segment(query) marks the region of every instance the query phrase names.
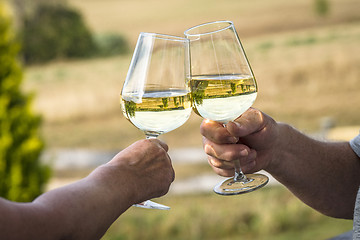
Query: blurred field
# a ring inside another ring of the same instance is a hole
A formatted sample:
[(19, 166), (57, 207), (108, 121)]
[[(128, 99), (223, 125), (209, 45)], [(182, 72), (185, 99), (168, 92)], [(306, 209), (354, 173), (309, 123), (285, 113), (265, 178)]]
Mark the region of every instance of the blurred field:
[(311, 240), (315, 239), (324, 240), (352, 229), (352, 221), (327, 218), (305, 206), (281, 186), (264, 189), (240, 196), (224, 197), (211, 193), (207, 194), (176, 196), (168, 196), (155, 200), (172, 207), (171, 211), (157, 211), (131, 208), (120, 218), (113, 225), (102, 239), (107, 240), (150, 240), (154, 239), (163, 240), (198, 240), (202, 239), (207, 240), (225, 239), (230, 240), (242, 239), (263, 240)]
[(168, 1), (158, 0), (101, 0), (67, 0), (72, 4), (78, 8), (82, 9), (90, 26), (95, 31), (99, 33), (108, 32), (119, 32), (125, 34), (134, 44), (140, 31), (165, 33), (177, 35), (183, 35), (183, 31), (187, 28), (200, 23), (217, 20), (230, 20), (234, 22), (241, 37), (248, 37), (262, 35), (275, 32), (292, 31), (298, 29), (313, 28), (345, 22), (358, 21), (359, 17), (358, 11), (360, 4), (357, 0), (330, 0), (331, 11), (328, 18), (320, 18), (315, 14), (312, 0), (295, 0), (291, 1), (283, 0), (275, 0), (271, 1), (261, 0), (246, 1), (228, 0), (219, 1), (213, 0), (190, 0), (176, 1), (172, 0)]
[[(319, 19), (320, 24), (310, 27), (306, 25), (301, 29), (298, 24), (294, 31), (290, 28), (286, 31), (274, 32), (242, 38), (244, 46), (258, 81), (259, 93), (254, 106), (273, 116), (276, 120), (288, 122), (307, 132), (317, 132), (323, 117), (332, 117), (338, 126), (359, 125), (360, 115), (354, 108), (360, 100), (360, 54), (360, 32), (359, 21), (351, 20), (341, 21), (337, 24), (322, 24), (326, 20)], [(105, 149), (123, 148), (135, 140), (143, 137), (141, 133), (125, 120), (119, 108), (119, 94), (131, 59), (130, 55), (104, 59), (96, 59), (84, 61), (58, 62), (46, 65), (30, 67), (26, 71), (25, 88), (36, 92), (35, 108), (44, 115), (44, 134), (49, 147), (87, 147)], [(163, 136), (172, 147), (201, 146), (198, 128), (201, 119), (194, 115), (184, 126)], [(145, 22), (142, 30), (152, 29)], [(239, 30), (240, 35), (246, 35), (246, 31)], [(348, 10), (356, 9), (352, 5)], [(162, 28), (160, 23), (158, 27), (160, 32)], [(303, 15), (309, 14), (310, 8)], [(185, 135), (188, 141), (182, 140)], [(183, 29), (189, 26), (184, 24)]]
[[(133, 48), (140, 31), (174, 34), (181, 36), (185, 29), (203, 22), (226, 19), (234, 22), (250, 61), (259, 85), (259, 94), (254, 106), (264, 111), (279, 121), (285, 121), (308, 133), (317, 133), (324, 117), (332, 117), (337, 127), (328, 135), (333, 139), (349, 139), (358, 133), (360, 122), (359, 105), (360, 95), (360, 0), (330, 0), (330, 14), (323, 18), (316, 15), (311, 0), (255, 0), (249, 1), (227, 0), (221, 1), (205, 0), (164, 1), (160, 0), (67, 0), (82, 11), (90, 27), (98, 34), (113, 32), (124, 34)], [(104, 239), (324, 239), (351, 229), (351, 223), (322, 216), (303, 205), (284, 189), (266, 189), (243, 196), (224, 198), (213, 194), (190, 196), (168, 196), (159, 200), (173, 207), (170, 212), (148, 212), (141, 209), (131, 209), (114, 224)], [(106, 150), (119, 150), (144, 136), (123, 117), (119, 107), (119, 94), (133, 54), (110, 58), (60, 62), (26, 68), (24, 88), (35, 93), (35, 109), (44, 116), (43, 133), (48, 148), (86, 148)], [(190, 147), (201, 147), (201, 138), (199, 132), (200, 117), (193, 115), (185, 125), (162, 137), (171, 148)], [(187, 171), (192, 166), (176, 166), (177, 179), (190, 177), (197, 171)], [(55, 173), (56, 177), (85, 176), (87, 171), (80, 173)], [(209, 168), (199, 165), (200, 172), (209, 172)]]

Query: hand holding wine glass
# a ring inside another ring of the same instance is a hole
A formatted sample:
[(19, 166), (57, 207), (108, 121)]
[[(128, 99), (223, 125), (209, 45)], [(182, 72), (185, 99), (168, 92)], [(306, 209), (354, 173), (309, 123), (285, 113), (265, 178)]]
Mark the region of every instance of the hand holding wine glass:
[[(173, 130), (179, 127), (185, 123), (191, 114), (191, 97), (190, 88), (188, 84), (190, 67), (188, 59), (189, 57), (189, 40), (185, 38), (152, 33), (141, 33), (139, 37), (126, 79), (123, 86), (121, 94), (121, 106), (124, 116), (136, 127), (144, 132), (147, 138), (155, 138), (162, 134)], [(169, 207), (155, 203), (150, 201), (135, 205), (141, 207), (161, 209), (169, 209)]]
[[(234, 120), (247, 110), (253, 103), (257, 96), (257, 86), (256, 81), (232, 21), (218, 21), (195, 26), (185, 31), (185, 36), (190, 40), (191, 78), (190, 82), (192, 94), (194, 111), (199, 115), (206, 119), (219, 122), (225, 124)], [(247, 192), (255, 190), (265, 185), (269, 181), (267, 176), (259, 174), (254, 174), (244, 175), (241, 169), (239, 161), (235, 161), (234, 171), (234, 177), (226, 180), (215, 187), (214, 191), (219, 194), (224, 195), (233, 195)]]

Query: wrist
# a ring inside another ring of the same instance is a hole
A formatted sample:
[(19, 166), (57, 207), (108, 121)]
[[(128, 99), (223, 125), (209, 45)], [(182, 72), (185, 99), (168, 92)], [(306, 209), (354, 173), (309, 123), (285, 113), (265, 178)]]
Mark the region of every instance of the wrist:
[(277, 175), (277, 173), (283, 171), (282, 169), (284, 166), (284, 161), (289, 158), (289, 155), (291, 155), (290, 145), (293, 144), (291, 139), (292, 139), (291, 135), (294, 130), (290, 125), (283, 123), (276, 123), (275, 128), (275, 134), (271, 148), (272, 149), (271, 160), (268, 166), (265, 170), (272, 174), (273, 175)]
[(123, 205), (129, 207), (135, 203), (137, 203), (137, 200), (139, 197), (137, 193), (135, 181), (131, 178), (134, 177), (124, 168), (118, 166), (114, 166), (110, 164), (106, 164), (100, 166), (93, 171), (89, 176), (99, 185), (103, 188), (104, 194), (115, 203), (114, 206), (119, 205), (119, 206)]

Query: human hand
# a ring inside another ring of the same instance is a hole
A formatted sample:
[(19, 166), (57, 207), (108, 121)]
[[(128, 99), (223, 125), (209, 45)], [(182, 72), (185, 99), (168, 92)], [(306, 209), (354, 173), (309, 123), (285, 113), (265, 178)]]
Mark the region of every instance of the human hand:
[(167, 153), (168, 147), (165, 143), (157, 139), (147, 139), (138, 141), (128, 147), (116, 155), (107, 165), (115, 166), (117, 168), (121, 170), (121, 174), (126, 174), (129, 183), (128, 187), (133, 189), (135, 193), (137, 201), (135, 203), (141, 202), (153, 198), (159, 197), (166, 194), (169, 190), (170, 184), (174, 181), (175, 175), (171, 162), (171, 160)]
[(204, 120), (200, 127), (200, 131), (203, 136), (203, 144), (205, 152), (208, 156), (209, 163), (217, 174), (228, 177), (234, 175), (234, 161), (239, 161), (243, 172), (250, 173), (265, 169), (270, 166), (275, 154), (275, 145), (279, 134), (276, 122), (270, 117), (258, 110), (251, 108), (234, 121), (228, 123), (225, 128), (223, 124), (208, 120)]

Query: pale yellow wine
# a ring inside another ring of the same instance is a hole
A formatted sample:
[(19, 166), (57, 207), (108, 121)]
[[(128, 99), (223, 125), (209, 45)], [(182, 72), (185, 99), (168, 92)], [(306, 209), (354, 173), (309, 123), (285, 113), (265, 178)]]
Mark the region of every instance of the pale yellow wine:
[(129, 95), (122, 96), (121, 101), (121, 107), (126, 118), (135, 126), (149, 135), (156, 136), (173, 130), (179, 127), (187, 121), (191, 113), (191, 93), (179, 90), (173, 90), (171, 91), (159, 91), (145, 92), (143, 96)]
[(193, 105), (195, 112), (204, 118), (224, 123), (234, 120), (249, 108), (255, 100), (257, 95), (257, 88), (255, 79), (251, 76), (247, 75), (232, 75), (215, 75), (207, 76), (205, 75), (193, 76), (190, 83), (192, 93)]

